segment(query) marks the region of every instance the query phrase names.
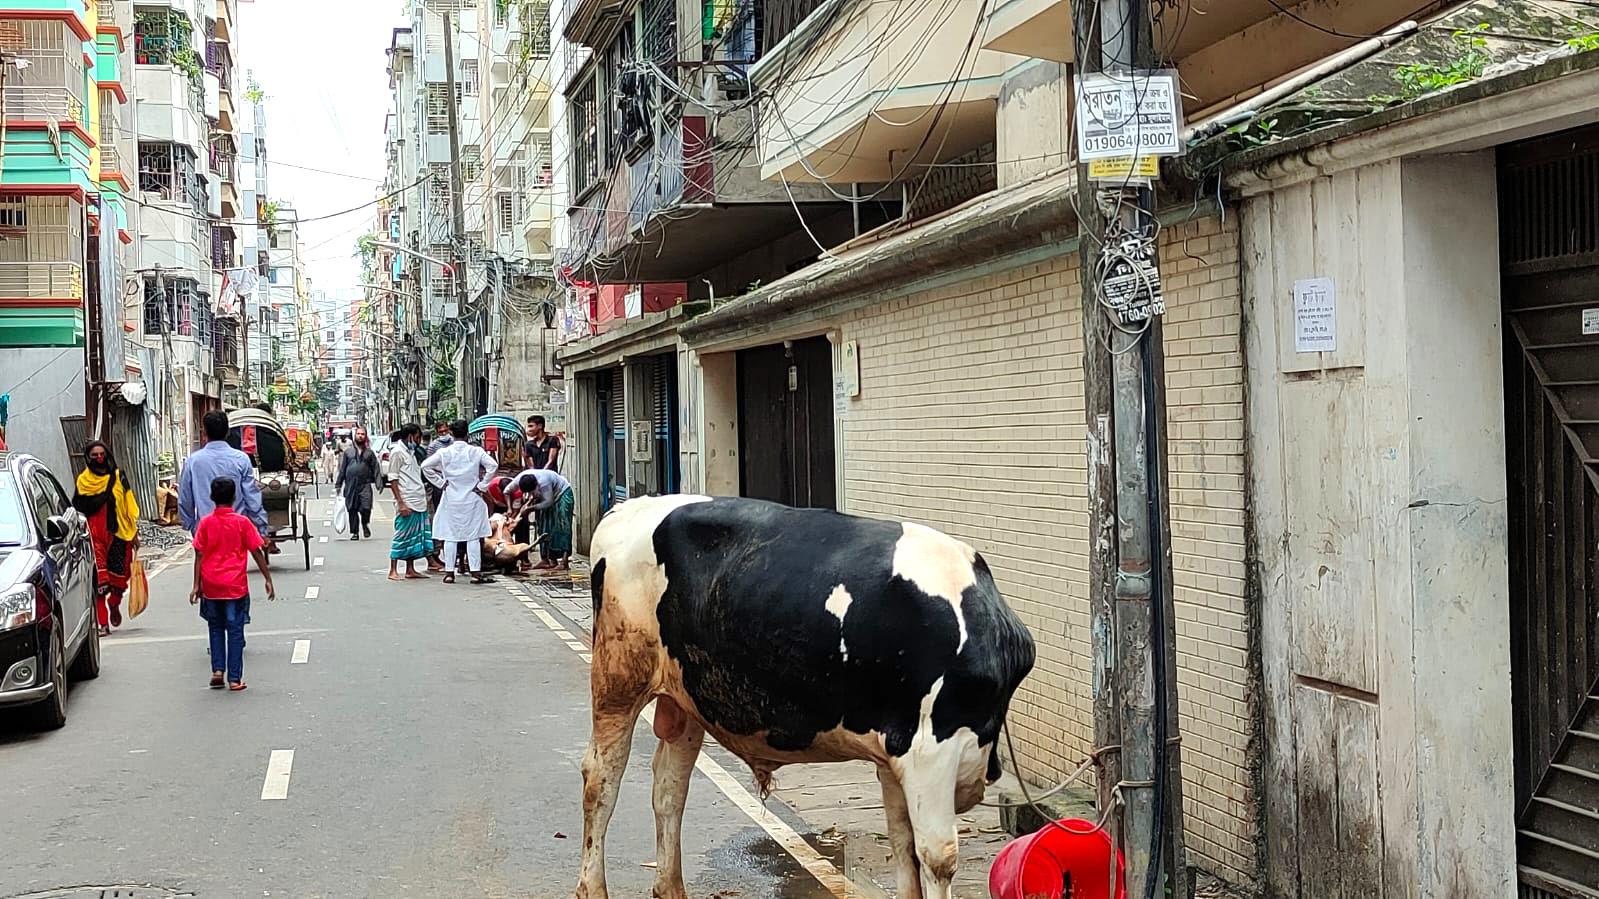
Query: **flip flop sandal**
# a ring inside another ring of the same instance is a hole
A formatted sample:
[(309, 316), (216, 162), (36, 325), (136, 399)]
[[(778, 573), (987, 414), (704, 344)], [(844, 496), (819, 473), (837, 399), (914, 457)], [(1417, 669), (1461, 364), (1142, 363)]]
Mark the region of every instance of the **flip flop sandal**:
[(443, 575), (443, 583), (450, 584), (455, 583), (456, 576), (454, 572), (449, 572)]
[(247, 684), (243, 682), (238, 682), (234, 683), (230, 683), (227, 688), (229, 692), (239, 692), (247, 689)]

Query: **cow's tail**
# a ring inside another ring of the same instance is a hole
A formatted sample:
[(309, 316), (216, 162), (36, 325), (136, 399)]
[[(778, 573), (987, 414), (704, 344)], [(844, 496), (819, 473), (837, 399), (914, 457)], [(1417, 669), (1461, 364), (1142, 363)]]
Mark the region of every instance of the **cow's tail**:
[[(998, 781), (1003, 774), (999, 752), (1000, 743), (999, 734), (996, 734), (996, 738), (990, 747), (986, 776), (987, 783), (992, 784)], [(1001, 729), (1006, 726), (1002, 722)]]

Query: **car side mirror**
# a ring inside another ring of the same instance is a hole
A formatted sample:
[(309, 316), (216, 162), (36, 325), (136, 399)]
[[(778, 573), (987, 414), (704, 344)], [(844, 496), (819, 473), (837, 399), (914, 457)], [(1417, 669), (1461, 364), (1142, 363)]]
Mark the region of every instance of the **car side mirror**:
[(50, 546), (58, 545), (66, 542), (69, 537), (71, 530), (69, 523), (63, 516), (52, 516), (46, 521), (45, 536), (45, 543)]

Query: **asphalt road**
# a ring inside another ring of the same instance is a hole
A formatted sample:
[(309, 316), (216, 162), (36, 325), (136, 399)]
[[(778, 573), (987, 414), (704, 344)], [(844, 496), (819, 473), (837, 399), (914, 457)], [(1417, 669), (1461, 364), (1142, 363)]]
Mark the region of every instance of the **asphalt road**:
[[(134, 895), (341, 897), (568, 897), (575, 886), (582, 829), (580, 760), (588, 737), (588, 674), (581, 632), (505, 586), (386, 581), (389, 523), (384, 519), (371, 542), (331, 537), (310, 547), (320, 562), (307, 573), (297, 545), (274, 559), (279, 601), (267, 603), (255, 575), (243, 694), (210, 690), (204, 624), (187, 601), (188, 559), (154, 578), (150, 610), (104, 642), (102, 677), (71, 688), (68, 726), (54, 733), (32, 734), (12, 715), (0, 711), (0, 896), (101, 896), (83, 886), (147, 885)], [(836, 895), (800, 866), (728, 789), (697, 771), (683, 830), (686, 878), (692, 895), (814, 899)], [(618, 899), (649, 896), (654, 852), (648, 773), (654, 738), (641, 726), (608, 845), (611, 893)], [(724, 770), (746, 785), (749, 774), (722, 755)], [(777, 832), (799, 820), (777, 806)], [(330, 534), (314, 514), (312, 530)]]

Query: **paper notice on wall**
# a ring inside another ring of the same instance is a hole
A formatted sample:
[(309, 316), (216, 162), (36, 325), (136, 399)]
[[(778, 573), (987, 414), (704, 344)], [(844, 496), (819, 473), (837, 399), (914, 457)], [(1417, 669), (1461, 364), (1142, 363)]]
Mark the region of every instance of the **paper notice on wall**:
[(848, 390), (845, 377), (842, 374), (835, 376), (833, 386), (833, 402), (835, 414), (842, 417), (847, 411), (848, 405)]
[(1582, 334), (1586, 336), (1599, 335), (1599, 308), (1587, 308), (1582, 310), (1581, 324), (1582, 326)]
[(1295, 323), (1295, 351), (1301, 353), (1332, 352), (1336, 350), (1335, 302), (1335, 285), (1331, 278), (1309, 278), (1295, 281), (1293, 286)]

